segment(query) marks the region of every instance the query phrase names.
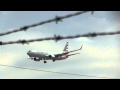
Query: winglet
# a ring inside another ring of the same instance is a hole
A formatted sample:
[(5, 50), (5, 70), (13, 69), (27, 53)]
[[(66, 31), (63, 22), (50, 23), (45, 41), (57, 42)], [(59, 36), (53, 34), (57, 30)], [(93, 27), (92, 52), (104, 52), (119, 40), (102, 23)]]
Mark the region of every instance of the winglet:
[(83, 46), (83, 44), (80, 49), (81, 50)]

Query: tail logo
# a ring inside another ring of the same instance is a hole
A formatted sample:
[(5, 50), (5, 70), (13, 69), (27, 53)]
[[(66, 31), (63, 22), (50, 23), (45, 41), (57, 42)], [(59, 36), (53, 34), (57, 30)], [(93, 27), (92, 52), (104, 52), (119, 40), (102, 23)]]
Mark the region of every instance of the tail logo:
[[(68, 42), (67, 42), (63, 51), (64, 52), (66, 52), (67, 54), (68, 50)], [(67, 55), (64, 55), (64, 57), (67, 57)]]

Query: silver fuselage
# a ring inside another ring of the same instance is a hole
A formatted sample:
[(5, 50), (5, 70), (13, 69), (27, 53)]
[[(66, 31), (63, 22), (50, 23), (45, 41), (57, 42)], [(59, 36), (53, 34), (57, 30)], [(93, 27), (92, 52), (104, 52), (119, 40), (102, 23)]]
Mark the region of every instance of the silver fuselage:
[(34, 58), (35, 57), (40, 59), (49, 60), (60, 60), (67, 59), (63, 56), (55, 57), (51, 57), (50, 59), (49, 55), (51, 55), (46, 53), (40, 52), (36, 52), (28, 51), (27, 53), (30, 58)]

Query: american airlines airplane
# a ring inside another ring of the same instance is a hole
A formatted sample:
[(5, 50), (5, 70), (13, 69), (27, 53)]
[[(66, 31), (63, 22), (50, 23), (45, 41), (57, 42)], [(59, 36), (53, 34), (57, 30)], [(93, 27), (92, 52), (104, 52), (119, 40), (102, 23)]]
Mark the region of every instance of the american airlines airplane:
[(28, 58), (30, 59), (34, 59), (32, 60), (37, 61), (44, 60), (44, 63), (47, 63), (47, 60), (52, 60), (53, 62), (66, 59), (70, 56), (76, 55), (77, 54), (81, 54), (79, 53), (69, 54), (69, 53), (81, 50), (82, 49), (82, 45), (81, 48), (76, 50), (70, 51), (68, 51), (68, 42), (67, 42), (64, 48), (63, 53), (55, 54), (51, 55), (53, 54), (49, 54), (44, 52), (40, 52), (36, 50), (31, 50), (27, 52)]

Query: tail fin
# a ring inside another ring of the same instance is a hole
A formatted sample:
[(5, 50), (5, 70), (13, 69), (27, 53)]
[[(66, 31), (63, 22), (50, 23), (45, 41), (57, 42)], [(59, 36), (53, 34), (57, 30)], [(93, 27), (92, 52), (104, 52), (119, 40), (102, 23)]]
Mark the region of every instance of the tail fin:
[[(64, 53), (68, 53), (68, 44), (70, 43), (67, 42), (63, 50), (63, 54)], [(65, 54), (64, 57), (67, 58), (67, 55)]]
[(68, 51), (68, 42), (67, 42), (63, 50), (63, 53), (67, 53)]

